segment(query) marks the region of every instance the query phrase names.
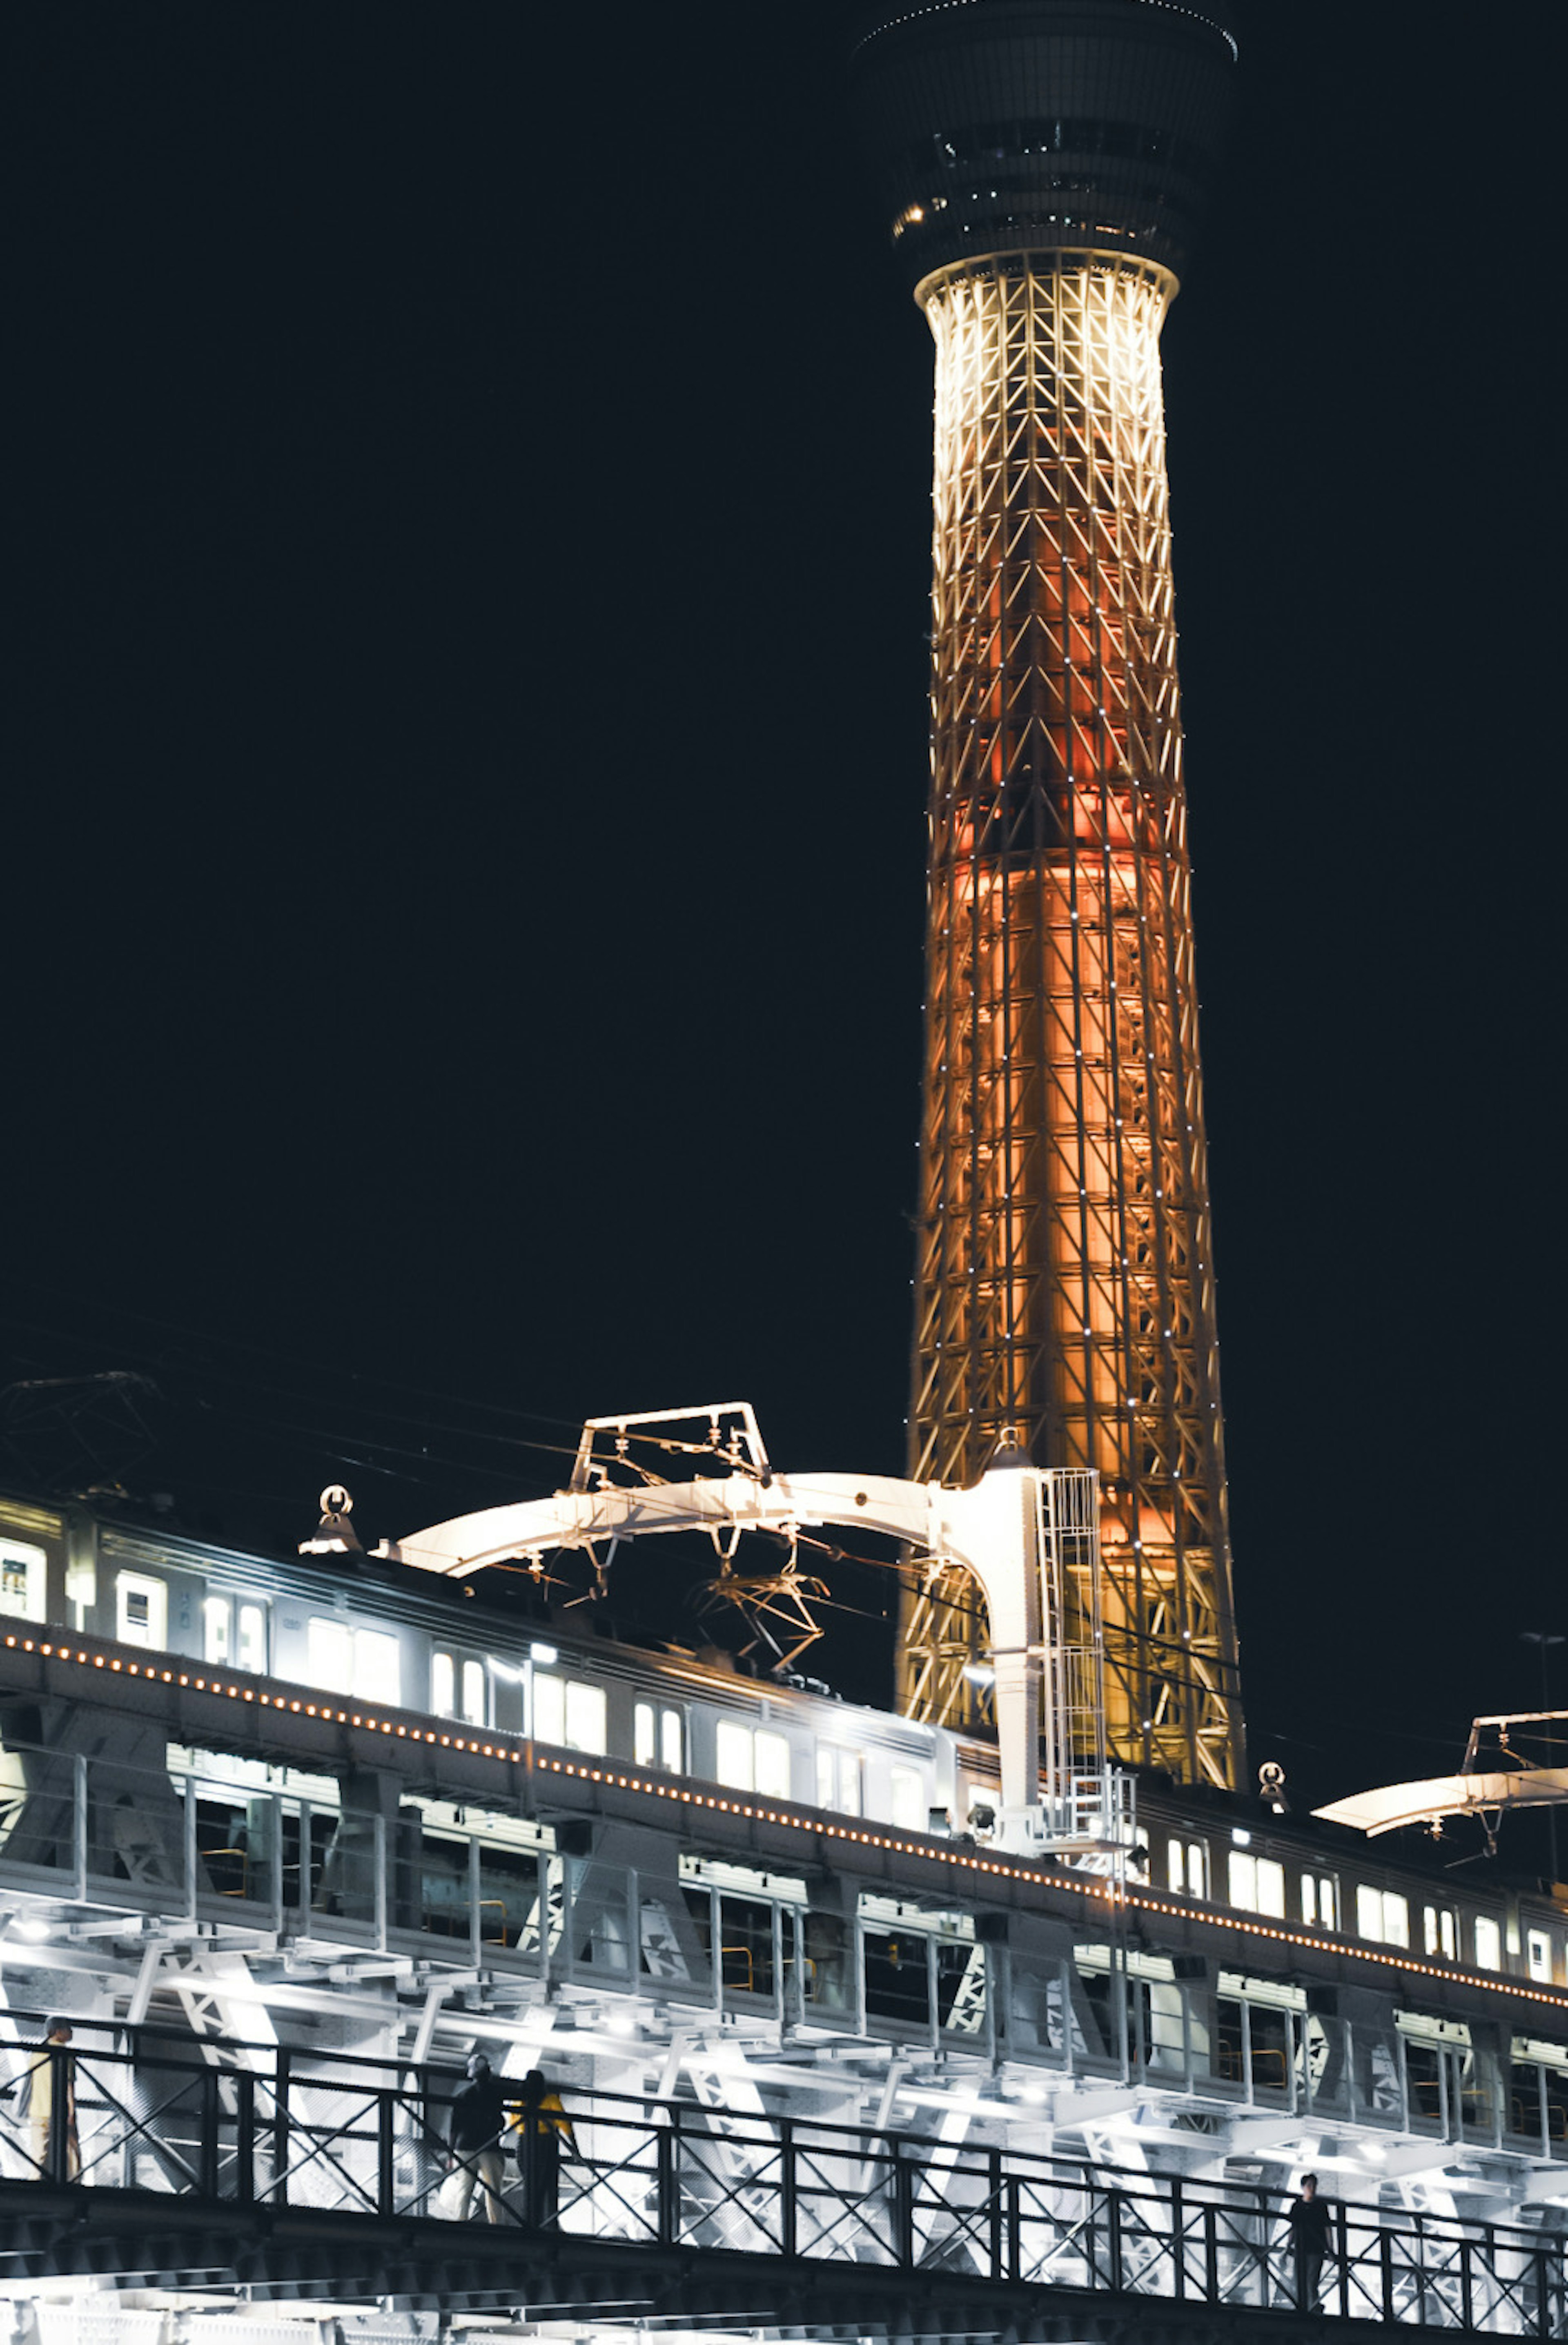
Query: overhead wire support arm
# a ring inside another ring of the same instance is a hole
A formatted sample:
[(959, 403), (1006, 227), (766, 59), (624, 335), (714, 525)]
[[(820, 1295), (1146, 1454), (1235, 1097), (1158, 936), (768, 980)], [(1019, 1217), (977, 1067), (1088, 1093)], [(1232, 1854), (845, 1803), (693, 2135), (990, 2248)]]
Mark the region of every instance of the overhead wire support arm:
[[(801, 1528), (831, 1525), (877, 1533), (969, 1572), (985, 1599), (992, 1637), (1003, 1828), (1023, 1849), (1075, 1837), (1087, 1800), (1108, 1807), (1097, 1476), (1090, 1469), (1044, 1469), (1009, 1451), (970, 1488), (844, 1473), (775, 1474), (748, 1404), (732, 1404), (591, 1419), (584, 1426), (570, 1486), (550, 1497), (479, 1511), (414, 1532), (386, 1551), (397, 1560), (451, 1579), (562, 1549), (700, 1529), (712, 1538), (725, 1569), (708, 1593), (738, 1604), (758, 1636), (789, 1663), (818, 1634), (809, 1602), (827, 1583), (799, 1574), (794, 1562)], [(697, 1420), (709, 1427), (708, 1454), (724, 1471), (652, 1486), (611, 1478), (634, 1468), (628, 1447), (647, 1430)], [(783, 1571), (725, 1577), (740, 1535), (749, 1530), (785, 1538), (791, 1557)], [(785, 1654), (765, 1624), (770, 1618), (795, 1640)], [(595, 1444), (607, 1433), (615, 1446), (610, 1458), (597, 1457)], [(1048, 1755), (1043, 1799), (1040, 1757), (1043, 1732)]]

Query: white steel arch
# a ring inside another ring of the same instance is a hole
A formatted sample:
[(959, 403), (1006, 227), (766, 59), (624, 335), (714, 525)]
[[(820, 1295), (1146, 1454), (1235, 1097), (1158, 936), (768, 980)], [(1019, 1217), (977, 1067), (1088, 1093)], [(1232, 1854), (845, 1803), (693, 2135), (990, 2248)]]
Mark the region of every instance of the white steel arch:
[[(1082, 1643), (1064, 1614), (1067, 1580), (1057, 1528), (1065, 1518), (1087, 1533), (1088, 1569), (1098, 1576), (1097, 1476), (1038, 1468), (1005, 1454), (969, 1488), (843, 1473), (773, 1474), (757, 1445), (748, 1447), (759, 1463), (741, 1470), (676, 1482), (570, 1487), (538, 1499), (480, 1510), (414, 1532), (384, 1550), (392, 1558), (448, 1578), (463, 1578), (492, 1564), (643, 1537), (698, 1529), (723, 1539), (750, 1529), (789, 1535), (803, 1526), (861, 1528), (903, 1542), (922, 1557), (969, 1569), (984, 1595), (990, 1617), (1004, 1838), (1027, 1843), (1061, 1832), (1071, 1773), (1095, 1754), (1084, 1751), (1082, 1673), (1067, 1659)], [(1047, 1763), (1044, 1817), (1038, 1746), (1044, 1694)], [(660, 1413), (644, 1423), (710, 1415), (704, 1410)], [(1070, 1511), (1058, 1503), (1068, 1485), (1080, 1486)], [(573, 1484), (588, 1482), (584, 1447)]]

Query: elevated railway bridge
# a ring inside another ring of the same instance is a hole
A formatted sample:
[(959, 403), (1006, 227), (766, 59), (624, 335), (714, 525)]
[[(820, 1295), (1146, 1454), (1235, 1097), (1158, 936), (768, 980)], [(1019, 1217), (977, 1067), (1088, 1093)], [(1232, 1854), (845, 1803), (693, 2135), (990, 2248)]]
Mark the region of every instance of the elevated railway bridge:
[[(1517, 1978), (1447, 1977), (1407, 1955), (945, 1837), (899, 1829), (115, 1643), (18, 1628), (0, 1639), (0, 2287), (28, 2345), (167, 2345), (217, 2320), (232, 2345), (413, 2345), (425, 2336), (777, 2336), (1205, 2339), (1408, 2325), (1484, 2335), (1568, 2336), (1568, 2147), (1543, 2079), (1568, 2028), (1568, 1995)], [(543, 2067), (576, 2123), (556, 2224), (529, 2226), (514, 2180), (499, 2224), (457, 2224), (443, 2194), (444, 2103), (474, 2046), (512, 2080)], [(1294, 2175), (1311, 2165), (1337, 2211), (1320, 2305), (1298, 2309), (1283, 2215)], [(39, 2120), (75, 2095), (76, 2147)], [(63, 2015), (73, 2041), (43, 2053), (47, 2019)]]

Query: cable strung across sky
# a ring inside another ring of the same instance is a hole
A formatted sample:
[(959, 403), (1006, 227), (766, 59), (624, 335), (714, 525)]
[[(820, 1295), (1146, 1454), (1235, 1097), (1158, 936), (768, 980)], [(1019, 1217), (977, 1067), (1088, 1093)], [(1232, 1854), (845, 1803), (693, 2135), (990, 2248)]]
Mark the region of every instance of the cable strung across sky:
[[(1147, 0), (965, 0), (890, 18), (860, 46), (859, 86), (886, 218), (936, 343), (931, 804), (925, 1048), (910, 1472), (952, 1485), (972, 1481), (1011, 1431), (1038, 1465), (1097, 1468), (1104, 1487), (1110, 1732), (1115, 1756), (1218, 1784), (1240, 1780), (1244, 1749), (1230, 1581), (1158, 343), (1229, 113), (1237, 44), (1220, 20)], [(905, 1610), (904, 1701), (915, 1716), (957, 1720), (972, 1701), (978, 1616), (951, 1571)]]

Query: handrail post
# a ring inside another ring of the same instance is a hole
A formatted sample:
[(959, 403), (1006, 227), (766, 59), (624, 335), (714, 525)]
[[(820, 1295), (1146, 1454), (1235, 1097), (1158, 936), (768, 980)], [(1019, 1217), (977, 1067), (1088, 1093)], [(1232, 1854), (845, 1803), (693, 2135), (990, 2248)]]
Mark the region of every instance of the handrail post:
[[(1271, 2261), (1269, 2194), (1257, 2188), (1250, 2194), (1254, 2201), (1257, 2218), (1254, 2259), (1258, 2279), (1258, 2302), (1265, 2309), (1270, 2306), (1274, 2286), (1274, 2267)], [(1288, 2247), (1284, 2251), (1286, 2269), (1290, 2276), (1287, 2284), (1289, 2290), (1288, 2302), (1298, 2304), (1299, 2269)]]
[(1178, 2299), (1186, 2297), (1185, 2218), (1183, 2193), (1183, 2178), (1176, 2174), (1171, 2179), (1168, 2201), (1170, 2211), (1170, 2228), (1173, 2260), (1173, 2294)]
[(215, 2200), (219, 2194), (220, 2103), (218, 2071), (206, 2067), (200, 2076), (200, 2128), (199, 2169), (201, 2196)]
[(1211, 2201), (1204, 2206), (1205, 2279), (1205, 2300), (1212, 2304), (1219, 2302), (1219, 2282), (1217, 2241), (1217, 2208)]
[(1005, 2240), (1003, 2201), (1002, 2152), (999, 2147), (993, 2145), (987, 2152), (990, 2227), (990, 2256), (991, 2276), (999, 2280), (1005, 2277), (1004, 2266)]
[(901, 2137), (891, 2137), (891, 2175), (893, 2186), (894, 2243), (896, 2259), (901, 2268), (912, 2269), (915, 2262), (914, 2224), (914, 2171), (911, 2161), (904, 2157)]
[(1109, 2284), (1113, 2292), (1121, 2292), (1123, 2285), (1122, 2193), (1114, 2185), (1107, 2194), (1107, 2236)]
[(780, 2186), (780, 2252), (787, 2259), (794, 2259), (798, 2252), (797, 2167), (793, 2121), (787, 2117), (779, 2120)]
[(1537, 2282), (1537, 2310), (1536, 2331), (1543, 2340), (1553, 2335), (1553, 2312), (1547, 2255), (1544, 2248), (1537, 2248), (1534, 2251)]
[(72, 2180), (69, 2169), (69, 2151), (76, 2127), (69, 2122), (73, 2085), (72, 2056), (62, 2047), (51, 2045), (47, 2048), (50, 2084), (49, 2121), (46, 2152), (50, 2180), (58, 2187)]
[(237, 2103), (236, 2117), (236, 2199), (240, 2206), (249, 2207), (254, 2201), (255, 2076), (250, 2069), (240, 2069), (236, 2075)]
[(1378, 2233), (1380, 2267), (1382, 2315), (1385, 2323), (1390, 2326), (1394, 2323), (1394, 2281), (1391, 2230), (1385, 2225), (1380, 2225)]
[(1020, 2182), (1017, 2174), (1010, 2171), (1005, 2179), (1006, 2203), (1006, 2261), (1005, 2277), (1016, 2284), (1022, 2278), (1021, 2199)]
[(378, 2094), (378, 2211), (382, 2218), (391, 2218), (395, 2212), (394, 2201), (395, 2188), (394, 2094), (391, 2088), (382, 2087)]
[(678, 2233), (678, 2199), (679, 2179), (678, 2108), (672, 2104), (666, 2110), (666, 2122), (658, 2127), (656, 2140), (657, 2212), (658, 2244), (663, 2247), (675, 2246)]
[(276, 2056), (274, 2096), (272, 2205), (281, 2207), (288, 2204), (287, 2178), (290, 2151), (290, 2056), (286, 2047), (279, 2046)]

